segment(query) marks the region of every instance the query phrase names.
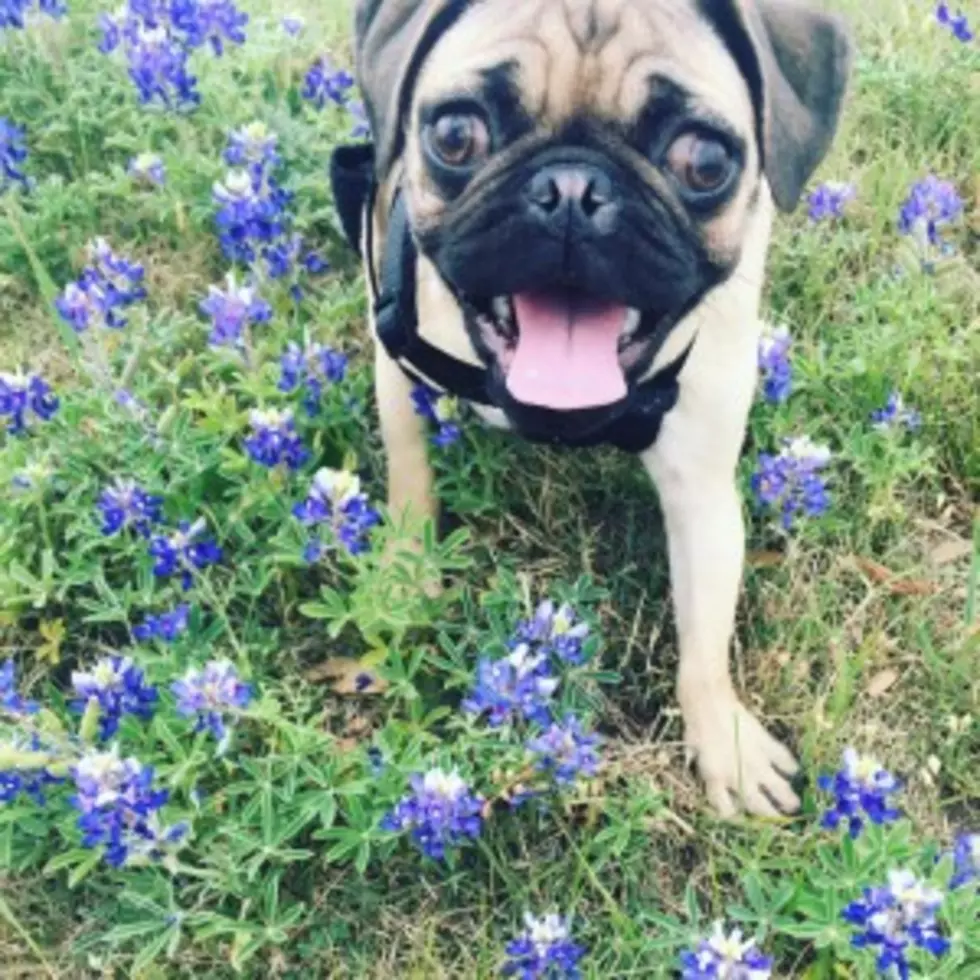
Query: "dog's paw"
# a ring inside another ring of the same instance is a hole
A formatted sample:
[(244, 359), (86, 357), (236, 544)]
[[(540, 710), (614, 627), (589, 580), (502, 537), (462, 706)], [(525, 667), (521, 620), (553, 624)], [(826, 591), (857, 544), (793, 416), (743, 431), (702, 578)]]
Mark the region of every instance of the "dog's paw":
[(778, 741), (770, 735), (753, 714), (732, 695), (723, 699), (706, 699), (684, 714), (686, 745), (694, 757), (710, 802), (723, 818), (733, 817), (740, 808), (751, 814), (772, 817), (796, 812), (801, 804), (789, 781), (799, 768), (791, 753)]

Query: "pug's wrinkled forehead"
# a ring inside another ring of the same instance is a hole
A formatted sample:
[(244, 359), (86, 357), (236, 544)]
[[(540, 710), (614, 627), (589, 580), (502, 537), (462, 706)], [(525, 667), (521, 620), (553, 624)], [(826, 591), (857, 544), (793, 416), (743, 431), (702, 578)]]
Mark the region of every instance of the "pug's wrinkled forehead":
[(536, 126), (557, 132), (570, 121), (585, 117), (628, 125), (638, 125), (643, 114), (656, 109), (656, 102), (687, 100), (693, 108), (728, 123), (750, 140), (755, 126), (752, 102), (746, 81), (717, 30), (702, 15), (696, 3), (678, 0), (494, 0), (472, 5), (437, 42), (420, 70), (413, 95), (414, 110), (457, 95), (502, 102), (500, 108), (520, 114)]

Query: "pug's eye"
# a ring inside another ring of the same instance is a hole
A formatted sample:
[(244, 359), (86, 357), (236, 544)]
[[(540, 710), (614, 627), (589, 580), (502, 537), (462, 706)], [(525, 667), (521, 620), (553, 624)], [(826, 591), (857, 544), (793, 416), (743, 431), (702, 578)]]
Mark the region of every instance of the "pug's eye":
[(716, 195), (727, 187), (736, 170), (737, 163), (728, 144), (720, 139), (688, 131), (676, 139), (667, 152), (666, 162), (671, 172), (688, 194), (696, 198)]
[(490, 140), (489, 132), (483, 120), (477, 114), (458, 112), (447, 112), (439, 117), (426, 128), (427, 140), (430, 150), (440, 163), (451, 168), (462, 168), (471, 167), (485, 159), (489, 152)]

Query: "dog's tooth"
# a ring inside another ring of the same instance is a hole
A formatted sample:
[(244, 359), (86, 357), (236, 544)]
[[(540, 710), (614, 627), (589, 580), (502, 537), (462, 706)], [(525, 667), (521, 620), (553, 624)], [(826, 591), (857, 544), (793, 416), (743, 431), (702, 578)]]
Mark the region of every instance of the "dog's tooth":
[(639, 310), (630, 308), (625, 319), (623, 328), (621, 334), (621, 339), (626, 339), (632, 336), (636, 331), (639, 326), (641, 318), (641, 314)]
[(511, 315), (511, 308), (509, 299), (505, 296), (497, 296), (492, 301), (492, 308), (495, 315), (500, 322), (505, 323), (509, 323)]

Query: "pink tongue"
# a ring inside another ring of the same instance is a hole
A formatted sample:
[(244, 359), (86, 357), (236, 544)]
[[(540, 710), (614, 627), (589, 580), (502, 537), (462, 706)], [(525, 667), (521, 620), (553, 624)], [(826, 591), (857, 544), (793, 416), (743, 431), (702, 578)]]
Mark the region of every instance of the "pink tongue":
[(563, 410), (599, 407), (617, 402), (627, 395), (626, 381), (619, 363), (618, 344), (628, 313), (627, 306), (592, 301), (567, 294), (524, 292), (513, 297), (519, 336), (506, 378), (506, 386), (511, 396), (523, 404)]

